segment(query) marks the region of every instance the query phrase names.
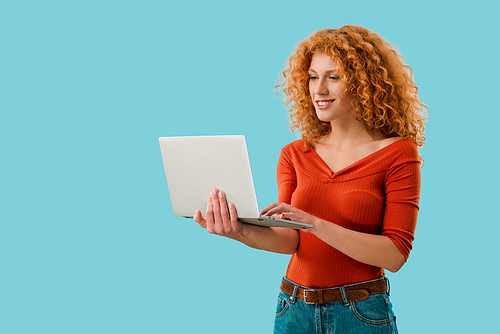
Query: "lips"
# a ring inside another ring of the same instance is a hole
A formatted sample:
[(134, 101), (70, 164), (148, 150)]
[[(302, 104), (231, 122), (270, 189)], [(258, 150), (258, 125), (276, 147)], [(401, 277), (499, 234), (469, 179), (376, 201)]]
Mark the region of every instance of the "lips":
[(336, 100), (334, 99), (330, 100), (317, 100), (316, 103), (320, 108), (322, 107), (326, 107), (330, 104)]

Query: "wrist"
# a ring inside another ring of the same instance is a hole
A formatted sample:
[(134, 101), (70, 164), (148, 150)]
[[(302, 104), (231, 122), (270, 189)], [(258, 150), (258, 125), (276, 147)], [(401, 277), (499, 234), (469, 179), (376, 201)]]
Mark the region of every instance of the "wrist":
[(318, 233), (321, 233), (322, 229), (323, 230), (325, 223), (326, 222), (322, 219), (315, 217), (315, 219), (313, 223), (311, 224), (315, 226), (309, 231), (312, 233), (317, 236)]
[(246, 238), (248, 226), (247, 224), (240, 223), (240, 228), (232, 235), (228, 237), (236, 241), (243, 242)]

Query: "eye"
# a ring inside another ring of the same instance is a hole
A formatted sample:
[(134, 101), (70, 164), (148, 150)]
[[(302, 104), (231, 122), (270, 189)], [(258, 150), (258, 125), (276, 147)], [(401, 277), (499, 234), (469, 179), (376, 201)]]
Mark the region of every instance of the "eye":
[(339, 77), (337, 76), (332, 76), (329, 78), (336, 81), (339, 80)]
[(318, 78), (315, 76), (311, 76), (310, 75), (309, 80), (315, 80)]

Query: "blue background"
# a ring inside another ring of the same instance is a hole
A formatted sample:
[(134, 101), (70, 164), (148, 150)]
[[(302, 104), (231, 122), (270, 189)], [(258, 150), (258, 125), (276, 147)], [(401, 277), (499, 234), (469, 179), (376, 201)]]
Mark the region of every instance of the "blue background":
[(0, 142), (1, 148), (0, 271), (0, 333), (268, 333), (272, 330), (276, 297), (289, 257), (250, 249), (234, 241), (209, 235), (192, 221), (173, 216), (157, 138), (178, 135), (242, 134), (246, 135), (260, 208), (277, 200), (275, 169), (280, 148), (298, 136), (290, 133), (282, 99), (273, 92), (277, 76), (296, 44), (315, 30), (355, 23), (369, 28), (396, 45), (411, 66), (423, 100), (429, 106), (426, 147), (420, 151), (424, 158), (421, 208), (413, 251), (407, 264), (397, 274), (388, 274), (400, 333), (452, 333), (491, 332), (496, 326), (499, 293), (496, 285), (498, 254), (498, 134), (498, 7), (491, 2), (478, 0), (464, 6), (456, 2), (423, 1), (413, 2), (387, 1), (252, 1), (241, 3), (230, 1), (56, 1), (2, 1), (0, 7)]

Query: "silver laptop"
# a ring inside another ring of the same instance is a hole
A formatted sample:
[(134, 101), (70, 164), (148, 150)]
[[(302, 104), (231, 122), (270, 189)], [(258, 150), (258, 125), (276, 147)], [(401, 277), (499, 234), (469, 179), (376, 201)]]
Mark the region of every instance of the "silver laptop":
[(245, 139), (242, 135), (235, 136), (203, 136), (181, 137), (159, 137), (160, 148), (173, 209), (175, 215), (192, 218), (198, 208), (204, 215), (207, 205), (208, 195), (215, 188), (224, 191), (228, 202), (234, 202), (240, 222), (263, 226), (273, 227), (307, 228), (313, 225), (265, 216), (260, 216), (250, 166)]

